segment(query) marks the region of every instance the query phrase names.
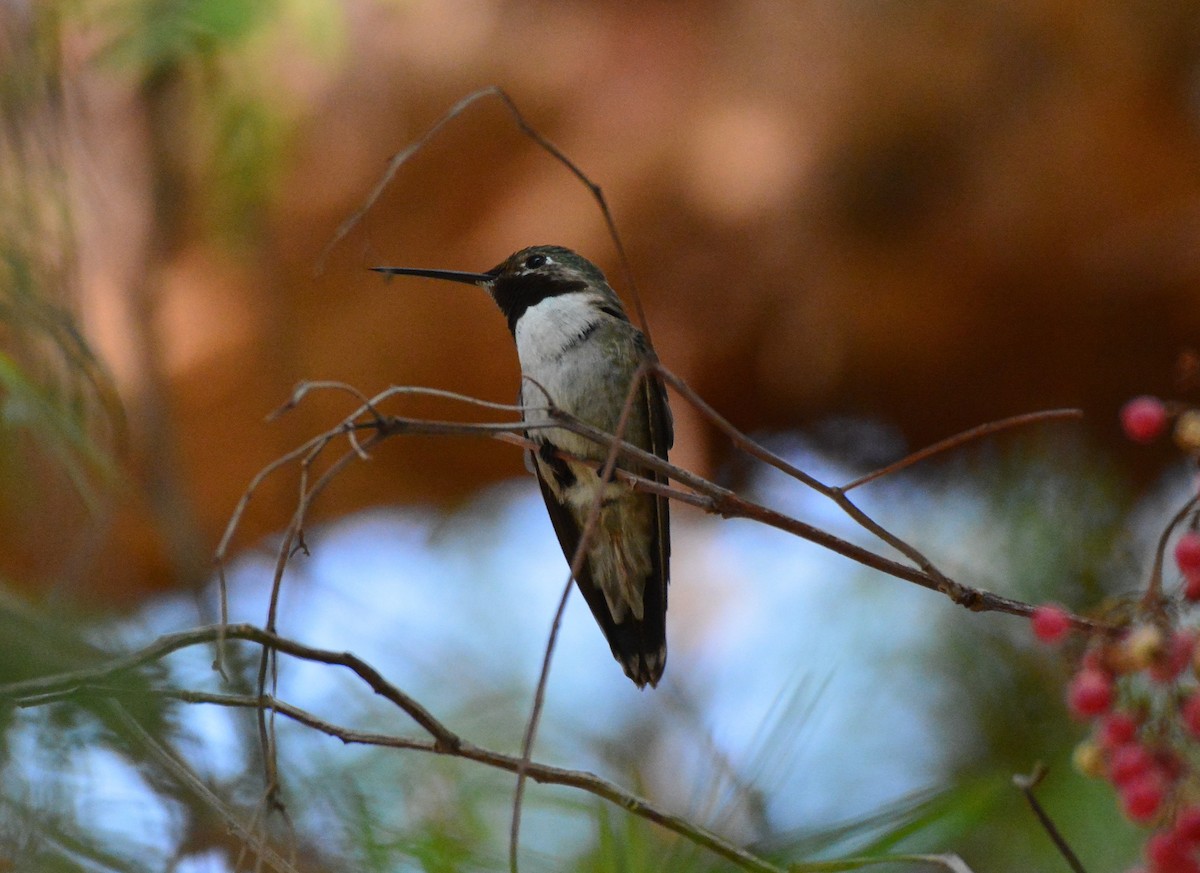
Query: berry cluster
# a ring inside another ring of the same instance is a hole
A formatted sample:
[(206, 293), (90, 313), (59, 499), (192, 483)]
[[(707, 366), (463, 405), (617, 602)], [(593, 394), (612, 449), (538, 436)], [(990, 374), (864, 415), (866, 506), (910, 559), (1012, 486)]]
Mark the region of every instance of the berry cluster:
[[(1188, 605), (1200, 602), (1200, 532), (1190, 528), (1177, 537), (1172, 555), (1181, 580), (1176, 598), (1151, 598), (1135, 619), (1118, 633), (1098, 635), (1089, 641), (1067, 691), (1067, 704), (1072, 716), (1091, 725), (1090, 737), (1075, 748), (1075, 763), (1080, 772), (1111, 782), (1126, 819), (1151, 829), (1144, 849), (1145, 865), (1129, 873), (1200, 873), (1200, 649), (1196, 630), (1180, 621)], [(1173, 418), (1176, 444), (1194, 454), (1200, 446), (1200, 411), (1173, 409), (1154, 397), (1139, 397), (1125, 405), (1120, 416), (1125, 435), (1134, 442), (1149, 443), (1165, 433)], [(1031, 624), (1034, 635), (1045, 644), (1058, 645), (1070, 636), (1074, 621), (1067, 611), (1055, 605), (1043, 605), (1032, 611)]]
[[(1200, 775), (1192, 768), (1200, 739), (1200, 648), (1193, 630), (1166, 627), (1148, 622), (1133, 626), (1120, 635), (1091, 642), (1067, 690), (1067, 704), (1073, 716), (1092, 725), (1091, 736), (1075, 748), (1075, 766), (1086, 775), (1107, 779), (1116, 791), (1123, 814), (1129, 821), (1154, 828), (1146, 844), (1147, 871), (1158, 873), (1200, 873)], [(1062, 638), (1059, 628), (1069, 620), (1065, 612), (1051, 605), (1035, 611), (1034, 629), (1039, 638), (1048, 641)], [(1200, 535), (1188, 534), (1200, 544)]]

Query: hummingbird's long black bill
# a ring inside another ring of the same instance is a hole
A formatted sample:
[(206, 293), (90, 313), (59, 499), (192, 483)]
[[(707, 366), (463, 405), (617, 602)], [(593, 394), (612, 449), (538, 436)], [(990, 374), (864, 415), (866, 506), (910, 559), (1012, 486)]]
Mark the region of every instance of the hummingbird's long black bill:
[(485, 284), (495, 279), (494, 274), (435, 269), (392, 267), (371, 267), (370, 270), (388, 275), (406, 275), (446, 280), (473, 285)]

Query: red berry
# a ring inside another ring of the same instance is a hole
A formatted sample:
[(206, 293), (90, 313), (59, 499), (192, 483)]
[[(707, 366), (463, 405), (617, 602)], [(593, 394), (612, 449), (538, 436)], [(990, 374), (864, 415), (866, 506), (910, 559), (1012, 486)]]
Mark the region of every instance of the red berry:
[(1191, 856), (1191, 848), (1173, 830), (1164, 830), (1153, 834), (1146, 843), (1145, 855), (1155, 873), (1196, 873), (1200, 867)]
[(1068, 688), (1068, 705), (1074, 715), (1085, 718), (1095, 716), (1104, 712), (1110, 707), (1113, 697), (1113, 689), (1111, 680), (1108, 675), (1097, 670), (1085, 668), (1075, 675)]
[(1146, 859), (1156, 868), (1171, 866), (1171, 862), (1180, 857), (1186, 856), (1186, 849), (1172, 830), (1162, 830), (1152, 834), (1145, 843), (1144, 852)]
[(1178, 837), (1195, 848), (1200, 842), (1200, 807), (1192, 806), (1184, 809), (1179, 813), (1174, 826), (1174, 830)]
[(1114, 712), (1104, 718), (1100, 727), (1099, 738), (1103, 747), (1111, 750), (1131, 742), (1136, 735), (1138, 727), (1138, 721), (1130, 714), (1123, 712)]
[(1200, 601), (1200, 572), (1190, 572), (1185, 574), (1185, 582), (1183, 590), (1184, 597), (1188, 600), (1192, 602)]
[(1195, 737), (1200, 738), (1200, 692), (1192, 694), (1184, 703), (1181, 710), (1181, 715), (1185, 726), (1190, 733)]
[(1179, 569), (1186, 574), (1200, 572), (1200, 532), (1189, 530), (1182, 534), (1176, 542), (1174, 550), (1174, 556)]
[(1056, 605), (1046, 604), (1035, 608), (1030, 618), (1033, 632), (1036, 638), (1040, 641), (1047, 644), (1056, 644), (1062, 641), (1069, 634), (1071, 627), (1069, 614), (1062, 608)]
[(1109, 777), (1113, 784), (1119, 787), (1125, 786), (1155, 772), (1155, 761), (1153, 755), (1142, 745), (1135, 743), (1128, 743), (1113, 750), (1109, 760)]
[(1120, 789), (1120, 796), (1123, 812), (1128, 819), (1136, 823), (1144, 823), (1153, 818), (1162, 805), (1165, 793), (1162, 782), (1156, 775), (1150, 774), (1131, 781)]
[(1120, 411), (1120, 418), (1123, 430), (1128, 438), (1134, 442), (1145, 443), (1151, 442), (1165, 431), (1168, 417), (1166, 408), (1160, 399), (1142, 395), (1126, 403)]

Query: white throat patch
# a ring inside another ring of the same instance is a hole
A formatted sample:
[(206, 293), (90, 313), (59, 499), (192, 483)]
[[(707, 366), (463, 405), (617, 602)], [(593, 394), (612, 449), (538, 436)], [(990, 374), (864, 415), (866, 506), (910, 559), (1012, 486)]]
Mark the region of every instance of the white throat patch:
[(522, 369), (527, 373), (540, 369), (539, 365), (555, 359), (597, 320), (604, 317), (596, 308), (596, 295), (587, 291), (578, 291), (546, 298), (526, 310), (516, 324), (515, 338)]

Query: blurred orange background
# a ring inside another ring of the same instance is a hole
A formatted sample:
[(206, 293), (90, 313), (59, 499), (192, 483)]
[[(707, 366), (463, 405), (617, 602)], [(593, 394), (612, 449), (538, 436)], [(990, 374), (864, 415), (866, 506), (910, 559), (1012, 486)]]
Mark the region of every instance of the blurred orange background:
[[(322, 259), (339, 225), (361, 205), (394, 154), (426, 131), (457, 99), (489, 83), (504, 86), (530, 121), (603, 187), (625, 242), (661, 359), (742, 429), (799, 428), (833, 414), (865, 416), (895, 424), (913, 448), (985, 421), (1047, 407), (1082, 406), (1095, 438), (1116, 441), (1115, 409), (1132, 394), (1171, 391), (1176, 357), (1200, 332), (1200, 8), (1194, 4), (1043, 0), (1005, 3), (513, 2), (486, 0), (275, 4), (258, 23), (210, 23), (222, 40), (206, 55), (203, 27), (178, 38), (200, 48), (190, 60), (124, 51), (135, 16), (63, 14), (57, 44), (61, 94), (25, 109), (65, 164), (37, 169), (66, 190), (75, 238), (64, 295), (114, 381), (128, 415), (128, 441), (116, 451), (127, 482), (89, 510), (65, 475), (34, 461), (0, 508), (0, 571), (34, 586), (51, 583), (93, 603), (118, 604), (207, 576), (221, 531), (253, 474), (353, 408), (346, 395), (315, 396), (276, 422), (264, 421), (302, 379), (343, 380), (370, 394), (393, 384), (429, 385), (505, 402), (515, 396), (518, 373), (510, 336), (486, 295), (419, 282), (385, 282), (365, 268), (385, 264), (484, 270), (526, 244), (563, 243), (595, 260), (630, 300), (597, 204), (566, 170), (519, 133), (498, 101), (475, 104), (402, 168), (366, 217)], [(456, 502), (484, 483), (522, 472), (516, 451), (484, 440), (403, 438), (347, 472), (317, 507), (325, 518), (382, 502)], [(709, 475), (727, 458), (725, 444), (678, 400), (675, 460)], [(295, 480), (281, 475), (257, 495), (243, 523), (242, 545), (285, 525), (295, 504)], [(12, 6), (0, 12), (8, 48), (18, 49), (44, 26), (44, 14)], [(456, 407), (408, 401), (407, 414), (462, 414)]]

